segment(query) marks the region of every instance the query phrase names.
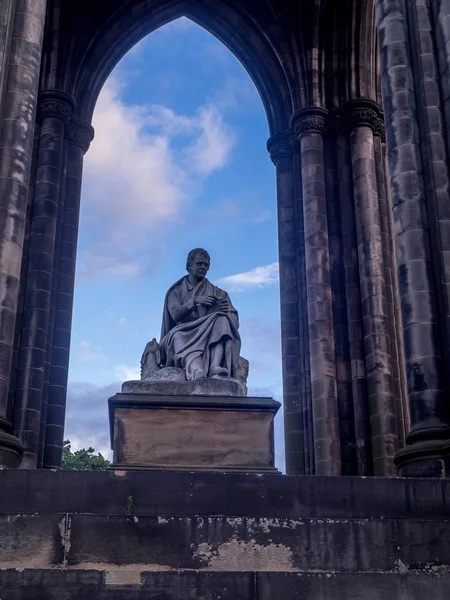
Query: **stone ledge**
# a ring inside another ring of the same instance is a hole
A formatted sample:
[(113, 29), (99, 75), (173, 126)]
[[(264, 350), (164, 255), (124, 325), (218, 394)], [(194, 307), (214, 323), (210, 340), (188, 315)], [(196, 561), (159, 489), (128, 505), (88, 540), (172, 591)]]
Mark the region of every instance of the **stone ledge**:
[(0, 471), (0, 489), (9, 491), (0, 495), (0, 514), (16, 514), (89, 512), (93, 514), (123, 514), (126, 498), (133, 496), (133, 515), (174, 516), (218, 515), (241, 517), (346, 518), (383, 518), (443, 520), (450, 519), (450, 480), (421, 479), (266, 475), (196, 472), (83, 471), (26, 470), (6, 469)]
[(111, 571), (69, 570), (0, 570), (0, 590), (8, 600), (47, 600), (51, 598), (62, 598), (69, 600), (146, 600), (150, 597), (160, 600), (267, 600), (344, 600), (348, 598), (361, 599), (406, 600), (423, 600), (429, 598), (436, 600), (447, 600), (450, 596), (450, 577), (427, 574), (388, 574), (368, 573), (360, 574), (264, 573), (175, 571), (163, 572), (140, 572), (140, 584), (111, 584)]
[(122, 393), (147, 394), (169, 396), (222, 396), (243, 397), (244, 393), (241, 384), (236, 379), (219, 377), (198, 380), (181, 382), (166, 380), (149, 379), (143, 380), (133, 380), (124, 382), (121, 389)]
[(222, 572), (228, 571), (346, 573), (373, 572), (426, 572), (441, 574), (450, 573), (450, 520), (441, 522), (412, 519), (301, 519), (214, 517), (147, 517), (134, 515), (132, 499), (124, 499), (122, 515), (73, 514), (69, 515), (0, 515), (2, 542), (0, 546), (0, 568), (18, 568), (124, 569), (136, 571), (187, 570), (191, 569)]

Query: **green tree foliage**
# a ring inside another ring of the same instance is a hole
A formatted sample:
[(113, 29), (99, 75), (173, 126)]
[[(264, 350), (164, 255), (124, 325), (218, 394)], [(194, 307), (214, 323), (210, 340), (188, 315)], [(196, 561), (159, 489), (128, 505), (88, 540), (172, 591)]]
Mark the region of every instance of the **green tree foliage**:
[(99, 453), (95, 455), (95, 449), (91, 447), (72, 452), (70, 439), (63, 442), (62, 469), (69, 470), (105, 470), (110, 466), (110, 462)]

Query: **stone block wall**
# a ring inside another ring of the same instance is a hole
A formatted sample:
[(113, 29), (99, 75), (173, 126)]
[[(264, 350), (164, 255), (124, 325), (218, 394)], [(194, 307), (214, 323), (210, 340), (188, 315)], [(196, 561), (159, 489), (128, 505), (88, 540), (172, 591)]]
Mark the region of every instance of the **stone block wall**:
[(450, 509), (445, 499), (450, 491), (447, 482), (424, 480), (302, 477), (160, 472), (68, 472), (0, 471), (0, 484), (12, 491), (0, 498), (0, 597), (10, 600), (41, 599), (127, 598), (256, 600), (277, 599), (333, 600), (340, 599), (423, 600), (424, 590), (432, 590), (435, 600), (445, 599), (450, 590)]

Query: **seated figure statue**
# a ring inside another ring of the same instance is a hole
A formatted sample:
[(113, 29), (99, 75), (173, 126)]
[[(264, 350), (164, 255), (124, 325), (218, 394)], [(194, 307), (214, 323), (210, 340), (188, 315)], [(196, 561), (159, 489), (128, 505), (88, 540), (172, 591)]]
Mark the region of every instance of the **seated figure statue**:
[[(165, 297), (160, 342), (153, 339), (146, 346), (141, 361), (141, 380), (125, 382), (122, 387), (122, 392), (143, 392), (160, 393), (220, 395), (224, 393), (241, 396), (247, 394), (248, 361), (240, 356), (240, 339), (238, 314), (227, 293), (214, 285), (206, 277), (210, 264), (210, 257), (206, 250), (197, 247), (189, 253), (186, 266), (188, 273), (170, 287)], [(186, 384), (192, 387), (192, 391), (187, 391)]]
[(185, 371), (187, 380), (194, 380), (209, 377), (235, 377), (238, 369), (240, 343), (238, 314), (226, 292), (215, 286), (206, 278), (210, 265), (210, 257), (206, 250), (196, 248), (189, 253), (186, 266), (188, 273), (169, 288), (165, 299), (160, 343), (161, 363), (166, 367), (174, 366), (180, 367)]

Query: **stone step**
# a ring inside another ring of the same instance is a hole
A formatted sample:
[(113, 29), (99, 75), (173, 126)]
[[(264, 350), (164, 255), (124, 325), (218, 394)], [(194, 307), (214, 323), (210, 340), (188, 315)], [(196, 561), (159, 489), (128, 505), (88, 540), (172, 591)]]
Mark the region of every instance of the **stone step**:
[(0, 597), (4, 600), (307, 600), (350, 600), (354, 599), (377, 600), (447, 600), (450, 596), (450, 575), (411, 574), (383, 574), (373, 573), (349, 574), (325, 573), (321, 574), (228, 572), (228, 573), (185, 571), (133, 572), (75, 570), (0, 570)]
[(0, 540), (0, 600), (141, 600), (374, 600), (448, 600), (450, 596), (450, 524), (450, 481), (359, 478), (291, 477), (276, 475), (156, 472), (58, 472), (1, 470), (0, 476)]
[(420, 479), (264, 475), (193, 472), (56, 471), (8, 469), (0, 472), (0, 489), (8, 492), (0, 494), (0, 514), (71, 513), (125, 514), (131, 502), (133, 515), (158, 516), (209, 516), (301, 518), (335, 518), (450, 519), (450, 480)]
[(438, 572), (450, 571), (450, 521), (398, 519), (304, 519), (221, 517), (161, 517), (78, 514), (45, 514), (23, 515), (0, 515), (0, 568), (37, 568), (60, 567), (95, 569), (118, 566), (148, 571), (166, 569), (202, 569), (218, 571), (263, 571), (360, 572), (368, 571), (387, 572), (406, 572), (411, 571)]

